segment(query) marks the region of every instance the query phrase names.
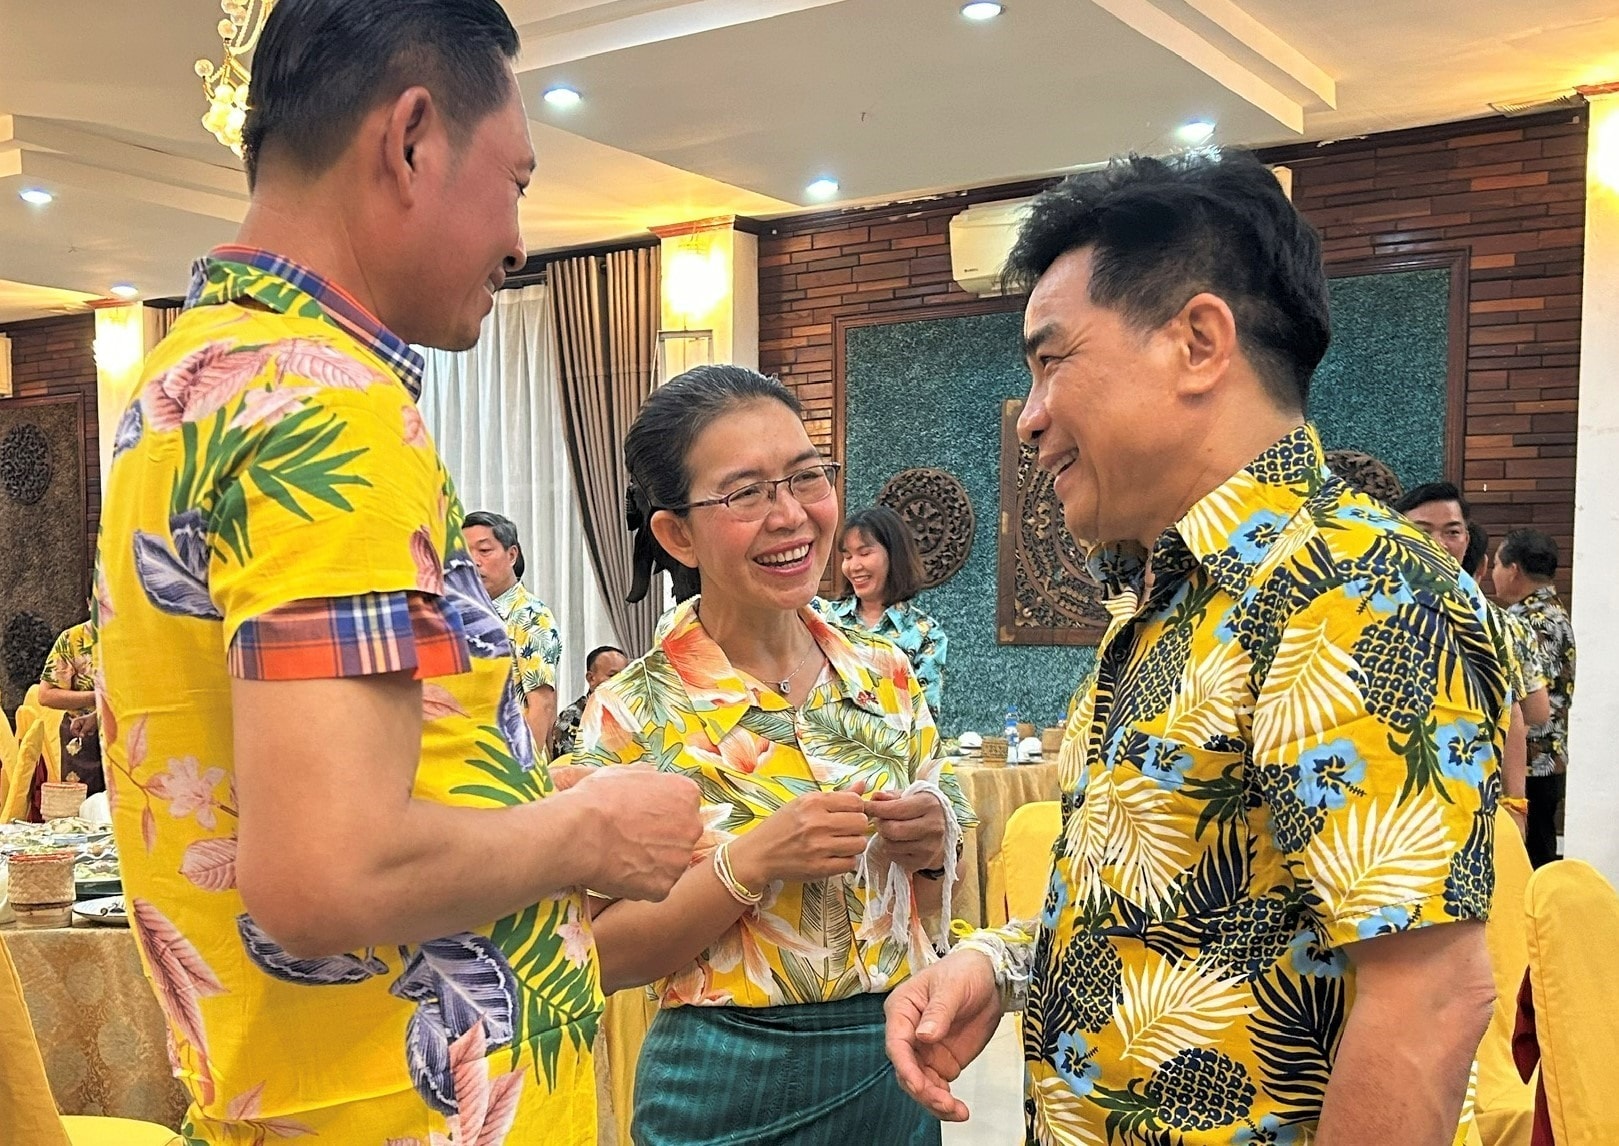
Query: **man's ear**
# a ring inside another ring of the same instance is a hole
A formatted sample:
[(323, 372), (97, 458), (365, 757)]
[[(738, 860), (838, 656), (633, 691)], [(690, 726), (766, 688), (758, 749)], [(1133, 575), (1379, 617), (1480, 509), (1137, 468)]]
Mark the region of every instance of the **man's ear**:
[(380, 125), (380, 136), (376, 141), (385, 178), (393, 186), (406, 206), (414, 203), (424, 160), (442, 134), (439, 113), (430, 91), (421, 85), (407, 89), (383, 109)]

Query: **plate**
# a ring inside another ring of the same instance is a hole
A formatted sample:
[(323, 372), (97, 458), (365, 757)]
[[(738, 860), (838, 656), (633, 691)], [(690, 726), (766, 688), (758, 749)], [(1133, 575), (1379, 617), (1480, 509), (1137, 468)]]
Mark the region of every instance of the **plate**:
[(76, 881), (75, 890), (79, 901), (120, 895), (123, 889), (120, 878), (97, 878)]
[(110, 896), (102, 898), (83, 900), (74, 904), (73, 911), (74, 916), (90, 923), (127, 926), (128, 920), (123, 896)]

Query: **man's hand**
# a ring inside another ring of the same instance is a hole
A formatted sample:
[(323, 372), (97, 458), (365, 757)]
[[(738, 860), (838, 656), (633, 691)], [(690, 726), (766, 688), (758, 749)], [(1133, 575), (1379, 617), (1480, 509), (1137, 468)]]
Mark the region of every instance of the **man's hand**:
[(594, 860), (585, 883), (590, 890), (613, 899), (662, 901), (689, 867), (703, 828), (698, 787), (686, 777), (633, 767), (591, 769), (558, 798), (576, 801), (590, 833), (577, 844), (592, 851)]
[(943, 855), (947, 823), (943, 805), (936, 797), (924, 791), (908, 797), (880, 790), (867, 799), (866, 812), (883, 841), (883, 847), (889, 857), (908, 872), (939, 868), (954, 858)]
[(587, 765), (561, 765), (549, 767), (549, 771), (554, 789), (558, 792), (570, 790), (587, 777), (601, 769)]
[(966, 1121), (969, 1115), (968, 1107), (951, 1093), (950, 1085), (983, 1050), (995, 1032), (1003, 1011), (990, 960), (979, 951), (955, 951), (896, 988), (886, 1000), (886, 1049), (901, 1087), (922, 1106), (945, 1121)]
[(99, 724), (98, 716), (94, 713), (89, 713), (72, 718), (69, 723), (70, 736), (81, 738), (89, 738), (98, 734)]

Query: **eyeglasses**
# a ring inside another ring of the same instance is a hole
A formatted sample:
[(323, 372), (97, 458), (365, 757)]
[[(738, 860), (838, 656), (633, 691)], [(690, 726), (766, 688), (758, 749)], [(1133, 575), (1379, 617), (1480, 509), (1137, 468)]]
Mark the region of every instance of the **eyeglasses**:
[(694, 501), (678, 506), (658, 506), (663, 509), (679, 512), (702, 507), (722, 506), (736, 519), (743, 522), (751, 522), (763, 519), (776, 501), (779, 487), (784, 486), (800, 505), (811, 505), (822, 501), (832, 494), (836, 476), (842, 466), (838, 463), (823, 463), (800, 470), (783, 478), (753, 482), (720, 497)]

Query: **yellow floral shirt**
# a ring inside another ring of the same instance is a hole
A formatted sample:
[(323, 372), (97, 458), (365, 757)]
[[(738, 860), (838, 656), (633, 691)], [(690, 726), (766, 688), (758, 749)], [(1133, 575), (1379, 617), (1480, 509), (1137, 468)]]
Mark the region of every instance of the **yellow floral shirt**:
[(92, 662), (96, 643), (96, 635), (92, 622), (86, 621), (67, 629), (59, 635), (46, 659), (39, 682), (64, 690), (88, 692), (94, 689)]
[[(800, 708), (735, 669), (703, 628), (696, 597), (675, 608), (654, 650), (596, 689), (586, 710), (573, 763), (595, 765), (644, 764), (692, 777), (701, 790), (707, 830), (699, 846), (700, 856), (752, 829), (779, 807), (808, 792), (844, 790), (864, 781), (866, 792), (903, 790), (918, 780), (933, 780), (943, 789), (962, 827), (976, 822), (950, 766), (937, 756), (938, 735), (906, 656), (881, 636), (843, 630), (807, 606), (800, 614), (831, 666)], [(811, 883), (771, 885), (763, 901), (685, 968), (655, 985), (663, 1005), (729, 1005), (755, 1007), (840, 1000), (865, 992), (885, 992), (914, 973), (910, 950), (867, 917), (874, 893), (849, 876)], [(923, 924), (912, 919), (913, 937)]]
[(1152, 596), (1140, 603), (1142, 553), (1111, 549), (1092, 557), (1113, 614), (1093, 675), (1076, 696), (1059, 760), (1065, 814), (1037, 939), (1025, 1027), (1032, 1139), (1044, 1146), (1173, 1142), (1180, 1146), (1307, 1144), (1314, 1132), (1339, 1039), (1354, 999), (1354, 971), (1341, 948), (1379, 935), (1486, 915), (1493, 884), (1492, 831), (1505, 703), (1504, 640), (1476, 587), (1430, 539), (1326, 471), (1315, 431), (1301, 426), (1193, 507), (1154, 547)]
[[(145, 967), (170, 1025), (174, 1069), (192, 1098), (184, 1133), (189, 1144), (299, 1139), (400, 1146), (544, 1142), (587, 1146), (597, 1135), (591, 1046), (602, 1001), (582, 895), (563, 895), (469, 933), (321, 958), (297, 958), (279, 947), (246, 912), (235, 877), (238, 814), (232, 745), (231, 678), (302, 658), (310, 678), (453, 664), (446, 674), (426, 679), (417, 799), (490, 808), (542, 799), (552, 790), (516, 704), (511, 648), (460, 534), (461, 507), (415, 406), (411, 378), (392, 357), (409, 351), (337, 289), (273, 254), (226, 247), (200, 265), (193, 303), (147, 360), (140, 393), (119, 422), (102, 528), (95, 602), (106, 769), (130, 915)], [(439, 661), (401, 659), (417, 605), (441, 618)], [(265, 617), (293, 610), (309, 624), (282, 647), (265, 646)]]

